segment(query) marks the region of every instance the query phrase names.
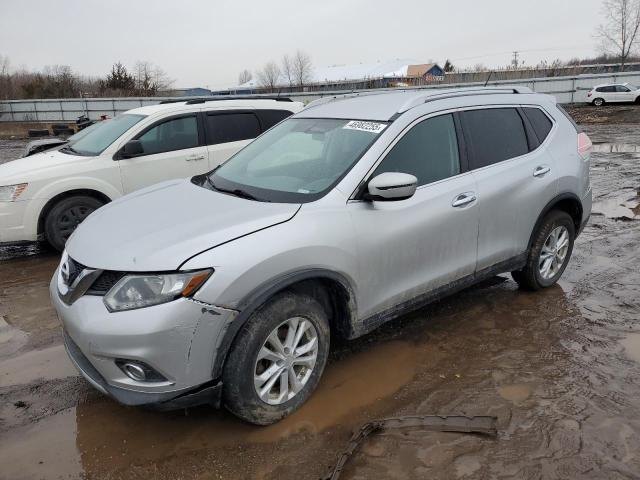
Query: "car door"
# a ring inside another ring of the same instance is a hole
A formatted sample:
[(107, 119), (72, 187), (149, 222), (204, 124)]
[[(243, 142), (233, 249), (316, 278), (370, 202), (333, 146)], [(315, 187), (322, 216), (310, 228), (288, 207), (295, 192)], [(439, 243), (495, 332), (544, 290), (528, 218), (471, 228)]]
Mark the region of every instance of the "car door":
[(133, 138), (140, 141), (143, 153), (131, 158), (119, 158), (120, 172), (125, 193), (131, 192), (152, 184), (171, 179), (189, 177), (208, 171), (207, 150), (204, 144), (204, 136), (197, 113), (189, 113), (158, 120)]
[[(499, 106), (492, 108), (479, 108), (462, 112), (460, 116), (469, 152), (470, 167), (476, 182), (479, 201), (479, 225), (477, 271), (481, 271), (503, 262), (508, 263), (525, 253), (532, 230), (539, 214), (555, 194), (557, 185), (553, 159), (548, 153), (544, 143), (536, 138), (525, 110), (520, 108)], [(540, 108), (530, 107), (529, 117), (551, 124), (551, 120)]]
[(350, 201), (347, 206), (351, 216), (356, 234), (359, 268), (359, 312), (364, 318), (413, 301), (418, 297), (473, 273), (475, 269), (478, 228), (478, 205), (474, 176), (466, 171), (465, 161), (460, 152), (458, 134), (453, 114), (444, 114), (415, 121), (390, 148), (368, 179), (385, 172), (399, 172), (411, 174), (418, 178), (418, 188), (411, 198), (399, 201)]
[(204, 112), (209, 169), (212, 169), (223, 163), (261, 133), (261, 124), (254, 110), (228, 110), (224, 111), (216, 110)]
[(635, 97), (633, 93), (627, 86), (623, 85), (617, 85), (615, 86), (616, 94), (618, 97), (620, 102), (631, 102), (635, 100)]

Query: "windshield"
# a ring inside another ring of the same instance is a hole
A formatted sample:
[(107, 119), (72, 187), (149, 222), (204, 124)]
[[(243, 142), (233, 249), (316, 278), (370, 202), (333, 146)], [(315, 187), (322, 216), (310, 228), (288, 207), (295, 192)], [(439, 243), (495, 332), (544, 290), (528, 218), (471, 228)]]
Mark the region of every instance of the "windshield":
[(88, 126), (83, 129), (72, 135), (67, 139), (68, 143), (72, 144), (74, 143), (92, 131), (100, 127), (104, 121), (109, 121), (105, 120), (103, 121), (99, 121), (93, 124)]
[(379, 122), (357, 121), (330, 119), (301, 119), (293, 118), (279, 124), (247, 146), (209, 175), (209, 184), (215, 189), (258, 200), (280, 202), (307, 202), (319, 198), (349, 170), (370, 146), (388, 124)]
[(106, 120), (87, 128), (88, 132), (80, 131), (78, 137), (72, 138), (68, 146), (60, 150), (62, 152), (85, 156), (96, 156), (101, 153), (118, 138), (134, 125), (144, 118), (144, 115), (123, 114), (117, 116), (110, 120)]

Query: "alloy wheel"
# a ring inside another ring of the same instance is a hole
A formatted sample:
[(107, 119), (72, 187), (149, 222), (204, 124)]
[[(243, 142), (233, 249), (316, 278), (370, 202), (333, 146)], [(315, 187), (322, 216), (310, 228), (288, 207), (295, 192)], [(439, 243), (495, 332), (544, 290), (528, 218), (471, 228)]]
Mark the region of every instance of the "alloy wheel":
[(570, 239), (568, 229), (564, 226), (559, 226), (551, 231), (544, 243), (539, 256), (539, 262), (538, 266), (541, 277), (546, 280), (551, 279), (556, 276), (561, 269), (565, 261), (569, 247)]
[(301, 317), (293, 317), (282, 323), (271, 332), (265, 341), (258, 354), (254, 369), (254, 387), (261, 400), (270, 405), (279, 405), (288, 401), (301, 391), (309, 379), (316, 364), (318, 353), (318, 335), (315, 327), (312, 322)]

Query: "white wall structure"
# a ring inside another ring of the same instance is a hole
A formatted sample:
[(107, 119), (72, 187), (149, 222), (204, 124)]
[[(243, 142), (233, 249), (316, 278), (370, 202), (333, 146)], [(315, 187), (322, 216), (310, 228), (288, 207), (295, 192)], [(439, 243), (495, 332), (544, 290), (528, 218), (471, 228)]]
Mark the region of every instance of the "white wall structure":
[[(35, 122), (74, 122), (79, 115), (87, 114), (92, 119), (98, 119), (102, 115), (113, 116), (128, 110), (145, 105), (156, 104), (163, 100), (175, 100), (177, 97), (143, 97), (141, 98), (106, 98), (15, 100), (0, 101), (0, 121)], [(596, 85), (610, 83), (629, 83), (640, 86), (640, 72), (625, 72), (612, 74), (592, 74), (573, 76), (500, 81), (489, 81), (487, 86), (527, 86), (536, 92), (554, 95), (559, 103), (567, 104), (586, 102), (586, 92)], [(307, 102), (323, 97), (355, 92), (365, 92), (368, 90), (337, 90), (333, 91), (292, 93), (282, 95), (298, 100)], [(432, 89), (482, 86), (482, 83), (466, 83), (462, 84), (445, 84), (434, 86), (407, 87), (403, 89)], [(377, 89), (371, 91), (399, 90), (395, 89)], [(191, 100), (195, 97), (185, 97), (185, 100)], [(260, 94), (251, 96), (259, 99)]]

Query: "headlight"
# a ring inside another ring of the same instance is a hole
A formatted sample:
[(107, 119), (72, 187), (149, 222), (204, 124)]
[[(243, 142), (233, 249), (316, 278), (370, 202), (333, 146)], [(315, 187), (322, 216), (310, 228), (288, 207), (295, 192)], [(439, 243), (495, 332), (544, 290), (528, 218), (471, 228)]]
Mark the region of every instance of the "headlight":
[(4, 186), (0, 186), (0, 201), (7, 202), (11, 202), (15, 201), (26, 188), (28, 184), (26, 182), (21, 184), (12, 185)]
[(104, 303), (109, 311), (114, 312), (141, 308), (169, 302), (182, 297), (187, 297), (193, 294), (209, 277), (214, 270), (208, 269), (192, 272), (181, 272), (168, 274), (146, 275), (127, 275), (117, 282), (104, 297)]

